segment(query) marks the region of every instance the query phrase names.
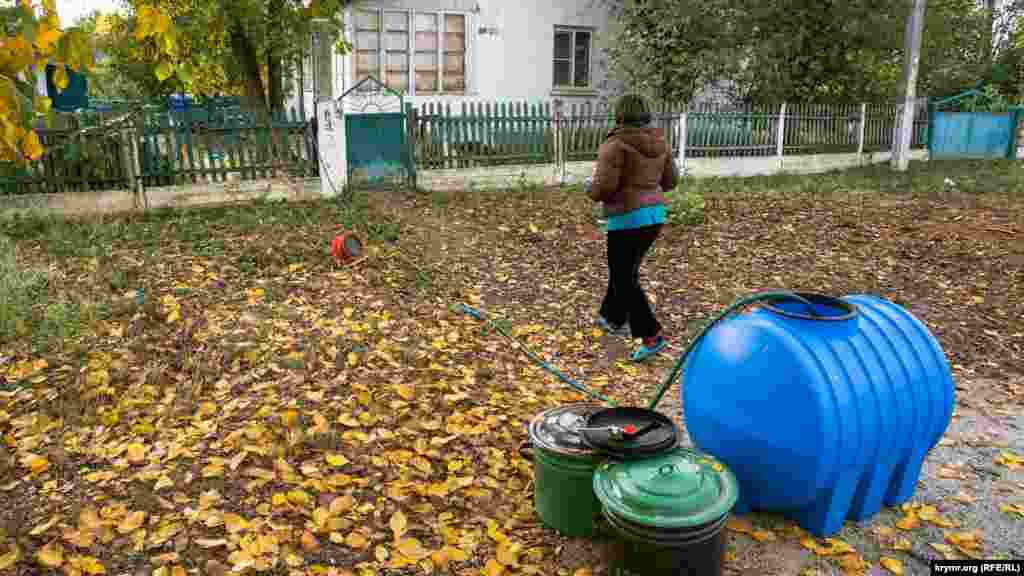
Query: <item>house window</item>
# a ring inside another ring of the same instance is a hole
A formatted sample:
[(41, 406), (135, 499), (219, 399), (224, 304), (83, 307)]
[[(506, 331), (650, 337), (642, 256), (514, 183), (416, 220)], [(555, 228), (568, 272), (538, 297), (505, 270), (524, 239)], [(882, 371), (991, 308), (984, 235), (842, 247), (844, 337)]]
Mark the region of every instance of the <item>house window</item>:
[(591, 44), (592, 34), (590, 30), (563, 28), (556, 28), (554, 35), (553, 85), (557, 88), (587, 88), (591, 87), (590, 66)]
[(466, 15), (437, 12), (378, 10), (359, 10), (356, 15), (356, 40), (355, 44), (356, 62), (356, 83), (371, 75), (380, 80), (391, 89), (408, 94), (458, 94), (466, 92)]

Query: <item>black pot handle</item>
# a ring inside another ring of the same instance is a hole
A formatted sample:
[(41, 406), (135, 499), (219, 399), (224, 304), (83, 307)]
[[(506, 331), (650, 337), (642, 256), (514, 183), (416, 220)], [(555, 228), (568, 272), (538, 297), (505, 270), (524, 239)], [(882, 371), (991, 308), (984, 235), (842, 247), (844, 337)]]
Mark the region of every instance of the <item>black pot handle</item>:
[(528, 441), (522, 443), (519, 448), (519, 453), (522, 458), (528, 461), (533, 462), (534, 458), (531, 450), (533, 445)]
[(614, 536), (614, 531), (602, 512), (599, 511), (594, 513), (593, 521), (597, 535), (607, 537)]

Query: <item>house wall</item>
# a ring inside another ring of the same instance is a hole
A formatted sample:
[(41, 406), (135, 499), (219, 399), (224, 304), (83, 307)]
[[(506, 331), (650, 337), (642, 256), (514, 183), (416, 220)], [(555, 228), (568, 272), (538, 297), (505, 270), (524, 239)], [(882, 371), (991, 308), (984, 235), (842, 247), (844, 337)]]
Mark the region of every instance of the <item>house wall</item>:
[[(598, 37), (608, 24), (608, 12), (602, 5), (603, 0), (523, 0), (513, 3), (501, 0), (365, 0), (348, 9), (346, 20), (346, 39), (353, 41), (355, 37), (353, 10), (363, 7), (377, 7), (399, 9), (441, 10), (466, 14), (467, 36), (466, 93), (458, 95), (407, 95), (405, 101), (418, 106), (429, 102), (451, 103), (455, 113), (463, 101), (526, 101), (535, 102), (560, 97), (570, 102), (574, 100), (592, 100), (600, 96), (600, 88), (605, 86), (605, 62)], [(554, 30), (556, 26), (587, 27), (595, 32), (591, 46), (591, 90), (553, 91)], [(337, 98), (354, 85), (354, 54), (335, 56), (333, 96)], [(311, 90), (303, 90), (306, 117), (313, 116), (313, 94)], [(299, 109), (297, 94), (288, 106)]]

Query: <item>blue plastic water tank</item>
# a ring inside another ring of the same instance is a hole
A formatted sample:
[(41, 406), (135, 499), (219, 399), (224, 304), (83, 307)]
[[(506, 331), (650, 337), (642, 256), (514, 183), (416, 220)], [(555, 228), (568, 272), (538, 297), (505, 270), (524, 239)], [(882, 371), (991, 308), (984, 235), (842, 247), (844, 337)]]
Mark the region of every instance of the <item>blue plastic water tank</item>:
[(730, 467), (740, 483), (740, 496), (734, 512), (741, 514), (754, 509), (782, 512), (817, 537), (830, 536), (839, 530), (846, 519), (863, 520), (875, 515), (883, 506), (899, 505), (912, 497), (925, 455), (936, 445), (950, 423), (954, 402), (954, 386), (949, 365), (938, 343), (925, 326), (902, 307), (876, 296), (858, 295), (839, 298), (800, 293), (808, 301), (778, 301), (722, 321), (710, 329), (689, 355), (682, 384), (683, 411), (689, 434), (697, 448), (718, 458)]

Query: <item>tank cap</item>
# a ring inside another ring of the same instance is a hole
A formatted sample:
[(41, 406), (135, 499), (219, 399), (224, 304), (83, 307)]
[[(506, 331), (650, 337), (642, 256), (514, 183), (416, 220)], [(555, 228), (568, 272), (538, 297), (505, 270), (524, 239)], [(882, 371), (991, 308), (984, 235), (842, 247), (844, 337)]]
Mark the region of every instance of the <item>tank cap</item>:
[(791, 297), (781, 296), (773, 296), (762, 301), (761, 304), (764, 309), (781, 316), (804, 320), (829, 321), (845, 321), (853, 318), (859, 313), (856, 305), (841, 298), (816, 293), (794, 292)]

